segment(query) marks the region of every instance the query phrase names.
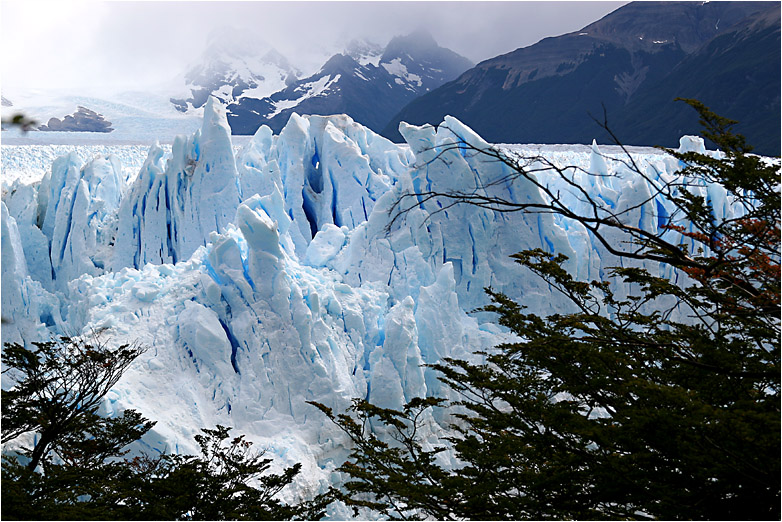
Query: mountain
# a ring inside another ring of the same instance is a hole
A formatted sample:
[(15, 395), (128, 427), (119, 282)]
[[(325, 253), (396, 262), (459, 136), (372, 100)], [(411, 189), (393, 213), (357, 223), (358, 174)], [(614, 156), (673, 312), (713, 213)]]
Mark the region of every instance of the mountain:
[(346, 47), (344, 53), (341, 53), (350, 57), (363, 66), (371, 63), (373, 66), (378, 66), (384, 51), (383, 47), (375, 43), (364, 40), (352, 40)]
[[(675, 145), (674, 139), (684, 133), (696, 133), (699, 129), (695, 118), (669, 127), (662, 123), (680, 118), (685, 109), (672, 98), (692, 93), (717, 112), (735, 119), (750, 119), (765, 110), (768, 114), (757, 130), (747, 126), (750, 142), (776, 142), (776, 147), (757, 149), (770, 154), (779, 154), (779, 3), (753, 2), (633, 2), (618, 9), (602, 19), (575, 32), (542, 40), (538, 43), (483, 62), (451, 82), (411, 102), (392, 118), (381, 134), (399, 141), (398, 122), (437, 124), (447, 113), (460, 118), (489, 140), (497, 142), (582, 143), (608, 138), (594, 121), (592, 115), (602, 120), (604, 107), (612, 129), (630, 129), (629, 143)], [(762, 81), (766, 84), (745, 89), (745, 83)], [(745, 112), (744, 107), (763, 106), (762, 111)], [(771, 20), (766, 24), (749, 22), (755, 18)]]
[(326, 115), (344, 113), (377, 132), (384, 127), (390, 118), (411, 100), (442, 85), (473, 65), (469, 60), (447, 49), (440, 47), (427, 32), (417, 31), (408, 35), (393, 38), (382, 51), (378, 46), (362, 42), (352, 42), (344, 53), (332, 56), (316, 74), (293, 83), (286, 88), (264, 98), (245, 96), (228, 106), (229, 122), (234, 134), (253, 134), (261, 124), (269, 125), (275, 132), (279, 132), (293, 113)]
[(703, 101), (719, 114), (739, 120), (736, 131), (745, 135), (757, 152), (769, 155), (780, 155), (780, 65), (782, 58), (780, 51), (780, 4), (776, 3), (770, 7), (749, 17), (712, 39), (696, 51), (689, 55), (658, 83), (646, 87), (624, 110), (614, 129), (627, 143), (651, 143), (669, 145), (676, 143), (680, 135), (690, 133), (699, 126), (697, 115), (673, 101), (675, 97), (693, 98)]
[(406, 36), (395, 37), (387, 45), (380, 59), (380, 66), (393, 76), (395, 83), (418, 95), (436, 88), (457, 76), (474, 65), (466, 58), (448, 49), (440, 47), (428, 32), (421, 29)]
[(245, 97), (263, 98), (283, 88), (289, 83), (295, 80), (299, 73), (286, 58), (267, 43), (253, 34), (242, 33), (230, 28), (222, 28), (211, 33), (207, 47), (197, 64), (189, 68), (184, 77), (185, 86), (187, 93), (171, 98), (171, 102), (181, 112), (202, 108), (211, 94), (224, 103), (233, 103)]

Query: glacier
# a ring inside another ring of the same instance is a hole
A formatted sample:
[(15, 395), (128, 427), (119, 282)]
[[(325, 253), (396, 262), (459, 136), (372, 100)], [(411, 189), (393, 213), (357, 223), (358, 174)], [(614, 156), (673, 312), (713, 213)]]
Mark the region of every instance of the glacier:
[[(551, 214), (504, 213), (468, 205), (452, 205), (444, 198), (406, 197), (409, 209), (398, 215), (401, 196), (435, 190), (481, 191), (515, 202), (543, 202), (547, 196), (528, 180), (507, 181), (509, 166), (453, 145), (461, 142), (482, 150), (491, 146), (455, 118), (447, 117), (439, 127), (400, 124), (406, 144), (396, 145), (344, 116), (292, 116), (278, 136), (264, 126), (240, 149), (235, 151), (224, 108), (213, 97), (206, 103), (202, 127), (189, 136), (178, 136), (170, 147), (153, 144), (135, 175), (129, 175), (118, 154), (101, 154), (89, 159), (74, 152), (58, 157), (39, 181), (21, 178), (4, 183), (2, 202), (2, 342), (34, 342), (54, 335), (102, 332), (112, 343), (137, 342), (148, 347), (108, 395), (101, 409), (110, 416), (132, 407), (158, 423), (135, 450), (197, 452), (192, 436), (202, 427), (231, 426), (274, 456), (279, 465), (304, 464), (293, 494), (316, 494), (341, 479), (335, 470), (349, 453), (346, 438), (308, 401), (316, 401), (342, 412), (356, 396), (393, 409), (416, 396), (450, 396), (427, 365), (448, 357), (476, 360), (509, 337), (487, 314), (470, 312), (488, 303), (484, 288), (502, 291), (540, 314), (564, 310), (566, 301), (508, 257), (528, 247), (569, 256), (565, 267), (580, 280), (604, 279), (608, 268), (628, 262), (611, 254), (579, 224)], [(604, 154), (595, 142), (591, 147), (564, 147), (535, 150), (534, 146), (503, 146), (509, 155), (541, 155), (566, 171), (570, 185), (538, 160), (535, 178), (559, 191), (571, 209), (583, 212), (587, 205), (572, 186), (580, 187), (645, 230), (656, 232), (676, 213), (667, 199), (655, 194), (655, 181), (674, 179), (681, 163), (657, 150), (645, 149), (631, 153), (646, 176), (631, 177), (620, 153)], [(722, 186), (703, 184), (718, 219), (737, 212)], [(434, 411), (424, 435), (433, 436), (449, 422), (445, 412)], [(701, 138), (683, 137), (679, 149), (706, 152)], [(680, 276), (652, 262), (645, 268), (672, 278)], [(667, 231), (676, 242), (688, 241), (675, 230)], [(13, 384), (4, 374), (4, 388)]]

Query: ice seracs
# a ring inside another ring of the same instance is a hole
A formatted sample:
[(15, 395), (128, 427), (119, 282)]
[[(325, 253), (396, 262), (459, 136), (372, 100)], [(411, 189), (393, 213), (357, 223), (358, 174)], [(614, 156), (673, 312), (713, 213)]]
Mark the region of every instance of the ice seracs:
[[(508, 256), (529, 247), (570, 256), (566, 268), (581, 279), (598, 279), (619, 262), (580, 225), (549, 214), (502, 213), (467, 205), (452, 206), (447, 198), (422, 199), (414, 193), (458, 190), (498, 196), (517, 203), (545, 202), (546, 196), (537, 184), (549, 184), (577, 209), (583, 202), (554, 172), (541, 170), (531, 181), (504, 182), (512, 170), (488, 155), (467, 152), (461, 143), (482, 150), (491, 146), (458, 120), (449, 117), (438, 127), (401, 125), (406, 145), (395, 145), (345, 116), (292, 116), (279, 136), (262, 126), (242, 150), (234, 154), (224, 108), (210, 99), (200, 131), (177, 138), (170, 153), (153, 144), (136, 178), (127, 187), (117, 158), (99, 157), (85, 163), (76, 155), (59, 158), (45, 178), (36, 184), (17, 183), (4, 187), (2, 209), (2, 340), (31, 342), (57, 334), (106, 329), (113, 342), (137, 341), (150, 346), (112, 391), (104, 407), (109, 415), (133, 407), (159, 423), (143, 443), (148, 451), (195, 451), (191, 437), (202, 427), (230, 424), (285, 463), (304, 462), (303, 486), (316, 493), (339, 478), (333, 471), (348, 452), (345, 438), (307, 401), (314, 400), (341, 411), (356, 397), (366, 397), (382, 406), (397, 407), (416, 396), (449, 394), (427, 365), (448, 357), (471, 358), (505, 340), (505, 333), (484, 315), (467, 313), (486, 303), (485, 286), (503, 292), (542, 313), (557, 310), (563, 302), (544, 282), (524, 271)], [(633, 180), (594, 143), (590, 149), (544, 153), (553, 165), (579, 167), (563, 171), (594, 198), (646, 230), (658, 230), (674, 212), (668, 201), (655, 195), (654, 181), (672, 175), (679, 165), (659, 153), (636, 157), (647, 177)], [(735, 209), (718, 186), (705, 186), (717, 217), (731, 216)], [(432, 421), (447, 426), (443, 413), (434, 412)], [(703, 147), (688, 138), (681, 147)]]
[(206, 244), (210, 232), (223, 230), (233, 219), (240, 200), (238, 175), (224, 109), (211, 98), (206, 104), (203, 127), (191, 137), (178, 136), (173, 144), (171, 156), (163, 167), (163, 152), (158, 144), (151, 147), (146, 161), (130, 190), (129, 196), (123, 200), (119, 210), (119, 222), (112, 261), (112, 269), (117, 270), (125, 266), (139, 268), (148, 263), (175, 262), (186, 259), (199, 247)]

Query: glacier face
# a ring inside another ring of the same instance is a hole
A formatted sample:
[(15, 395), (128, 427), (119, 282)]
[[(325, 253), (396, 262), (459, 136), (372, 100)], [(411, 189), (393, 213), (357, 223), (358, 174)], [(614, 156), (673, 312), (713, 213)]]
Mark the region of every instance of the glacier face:
[[(40, 182), (17, 181), (4, 187), (2, 206), (2, 340), (31, 342), (55, 334), (105, 331), (113, 343), (139, 342), (149, 347), (107, 397), (103, 408), (108, 415), (133, 407), (158, 423), (141, 445), (145, 451), (196, 451), (192, 437), (202, 426), (229, 425), (264, 447), (282, 464), (304, 463), (300, 491), (317, 493), (337, 478), (333, 471), (347, 454), (345, 439), (307, 400), (315, 400), (342, 412), (356, 396), (393, 408), (418, 395), (449, 396), (432, 371), (422, 365), (450, 357), (477, 359), (475, 354), (506, 340), (506, 334), (484, 316), (467, 312), (487, 303), (484, 287), (502, 291), (541, 314), (561, 309), (566, 303), (545, 284), (522, 270), (508, 256), (523, 249), (536, 248), (568, 255), (567, 269), (582, 280), (602, 279), (607, 268), (622, 264), (578, 224), (550, 214), (501, 213), (469, 205), (450, 206), (447, 199), (410, 197), (400, 200), (408, 211), (392, 221), (401, 195), (436, 190), (483, 191), (521, 204), (546, 201), (543, 192), (528, 181), (502, 182), (513, 171), (493, 158), (452, 147), (460, 141), (482, 149), (490, 145), (450, 116), (438, 127), (401, 125), (406, 145), (396, 145), (343, 116), (293, 116), (278, 136), (265, 126), (235, 155), (224, 109), (210, 98), (200, 131), (176, 139), (169, 152), (154, 144), (135, 178), (128, 179), (117, 156), (99, 156), (86, 162), (75, 153), (58, 158)], [(647, 180), (627, 175), (627, 169), (593, 144), (591, 149), (543, 153), (552, 164), (580, 167), (568, 170), (571, 182), (645, 230), (656, 231), (674, 214), (669, 202), (654, 193), (654, 180), (669, 180), (681, 165), (660, 153), (635, 154)], [(573, 210), (586, 210), (578, 193), (543, 164), (536, 178), (560, 191)], [(718, 218), (733, 211), (722, 187), (704, 185)], [(448, 421), (435, 411), (429, 428), (433, 434)], [(703, 150), (702, 140), (685, 138), (681, 147)], [(519, 147), (509, 153), (532, 154), (531, 149)]]

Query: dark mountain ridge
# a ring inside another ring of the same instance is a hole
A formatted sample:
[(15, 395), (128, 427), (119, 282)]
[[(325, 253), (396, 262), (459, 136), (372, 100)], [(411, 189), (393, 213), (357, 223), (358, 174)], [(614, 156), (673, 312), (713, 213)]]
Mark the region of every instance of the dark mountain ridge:
[(108, 133), (115, 130), (111, 127), (112, 123), (108, 121), (101, 114), (80, 105), (72, 115), (66, 115), (61, 119), (53, 117), (48, 120), (47, 124), (39, 126), (38, 130), (43, 131), (59, 131), (82, 132), (97, 132)]
[[(686, 110), (673, 102), (673, 97), (693, 94), (715, 110), (735, 119), (753, 118), (755, 114), (737, 110), (743, 105), (774, 106), (772, 90), (776, 89), (776, 131), (766, 123), (761, 126), (771, 138), (750, 127), (750, 143), (764, 141), (763, 152), (779, 154), (779, 44), (773, 45), (773, 31), (779, 34), (779, 2), (633, 2), (574, 33), (544, 39), (536, 44), (480, 63), (453, 81), (413, 101), (397, 114), (383, 130), (385, 136), (398, 141), (398, 122), (439, 124), (447, 113), (457, 117), (489, 140), (497, 142), (588, 143), (594, 138), (605, 141), (609, 137), (593, 120), (592, 115), (602, 120), (604, 107), (612, 130), (633, 131), (621, 138), (643, 145), (675, 145), (669, 133), (658, 132), (639, 122), (654, 119), (658, 127), (670, 126), (672, 132), (698, 133), (697, 118), (693, 118), (694, 125), (669, 125), (670, 120)], [(723, 58), (708, 62), (713, 74), (705, 74), (703, 81), (693, 75), (693, 62), (713, 56), (704, 49), (724, 35), (722, 50), (731, 56), (755, 53), (755, 58), (741, 63)], [(767, 89), (746, 90), (741, 87), (744, 77), (768, 78), (776, 74)], [(718, 89), (706, 88), (706, 76), (714, 81), (723, 72)], [(742, 26), (746, 34), (737, 41), (732, 35)], [(772, 35), (764, 40), (759, 34), (769, 30)], [(767, 19), (766, 26), (752, 20), (756, 19)], [(768, 149), (775, 136), (777, 146)]]
[(710, 106), (717, 113), (740, 121), (734, 130), (745, 135), (759, 153), (778, 156), (780, 152), (780, 65), (782, 58), (780, 51), (780, 3), (770, 8), (750, 16), (717, 36), (681, 61), (672, 71), (658, 82), (648, 86), (623, 111), (614, 129), (625, 140), (635, 143), (644, 140), (665, 145), (674, 145), (681, 135), (694, 133), (699, 127), (697, 115), (672, 101), (677, 97), (698, 99)]

